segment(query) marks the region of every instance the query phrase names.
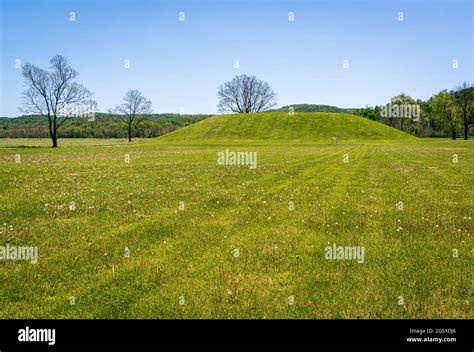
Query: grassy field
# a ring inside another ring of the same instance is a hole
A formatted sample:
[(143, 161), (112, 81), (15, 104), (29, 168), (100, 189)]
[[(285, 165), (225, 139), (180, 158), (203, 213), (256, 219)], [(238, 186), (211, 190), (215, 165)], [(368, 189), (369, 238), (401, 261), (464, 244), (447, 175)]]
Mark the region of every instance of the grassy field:
[[(39, 246), (39, 262), (0, 260), (0, 318), (435, 318), (472, 318), (474, 173), (474, 141), (420, 140), (393, 130), (369, 131), (379, 125), (372, 123), (354, 133), (329, 129), (318, 134), (297, 133), (299, 124), (282, 132), (265, 128), (253, 133), (252, 125), (212, 118), (155, 140), (144, 140), (131, 143), (115, 140), (60, 140), (58, 149), (45, 148), (50, 142), (41, 140), (0, 140), (0, 244)], [(258, 167), (217, 165), (217, 153), (226, 150), (258, 152)], [(334, 244), (365, 247), (365, 261), (325, 259), (325, 246)], [(297, 115), (303, 123), (312, 124), (308, 117)], [(330, 143), (332, 135), (341, 137), (339, 143)], [(15, 154), (20, 154), (21, 162), (15, 163)], [(458, 155), (458, 163), (453, 162), (453, 153)], [(402, 201), (403, 211), (396, 204)]]

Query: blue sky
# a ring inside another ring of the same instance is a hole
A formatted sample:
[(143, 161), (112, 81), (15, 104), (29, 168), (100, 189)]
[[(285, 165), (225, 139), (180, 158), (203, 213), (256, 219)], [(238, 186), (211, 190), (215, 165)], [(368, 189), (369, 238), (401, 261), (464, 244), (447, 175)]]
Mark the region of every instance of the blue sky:
[[(426, 99), (441, 89), (452, 88), (464, 81), (473, 82), (473, 9), (471, 0), (424, 0), (388, 1), (300, 0), (202, 0), (198, 1), (159, 0), (1, 0), (1, 85), (0, 116), (20, 115), (21, 95), (24, 85), (20, 69), (15, 68), (15, 59), (47, 68), (49, 59), (56, 54), (63, 54), (79, 72), (78, 81), (94, 92), (100, 112), (119, 104), (127, 89), (138, 89), (153, 102), (153, 112), (179, 112), (181, 108), (187, 113), (216, 113), (217, 87), (237, 74), (253, 74), (269, 83), (277, 94), (278, 106), (300, 103), (328, 104), (343, 107), (356, 107), (387, 103), (390, 97), (403, 91), (415, 98)], [(185, 22), (178, 20), (180, 11), (185, 12)], [(75, 21), (69, 21), (69, 12), (75, 12)], [(294, 22), (288, 20), (288, 12), (294, 12)], [(124, 60), (130, 60), (130, 69), (124, 68)], [(404, 20), (398, 21), (398, 12), (403, 12)], [(349, 68), (343, 69), (343, 60), (348, 60)], [(453, 68), (453, 60), (458, 60), (458, 69)], [(234, 68), (236, 58), (241, 66)]]

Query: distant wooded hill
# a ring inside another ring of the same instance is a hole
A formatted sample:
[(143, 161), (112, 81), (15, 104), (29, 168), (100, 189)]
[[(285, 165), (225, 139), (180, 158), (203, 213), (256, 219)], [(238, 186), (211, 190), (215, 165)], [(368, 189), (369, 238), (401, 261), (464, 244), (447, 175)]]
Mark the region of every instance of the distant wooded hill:
[[(96, 113), (94, 121), (90, 121), (86, 118), (81, 118), (77, 117), (68, 119), (58, 131), (60, 138), (123, 138), (127, 137), (127, 124), (117, 115), (113, 115), (105, 113)], [(144, 138), (157, 137), (177, 129), (195, 123), (213, 115), (200, 114), (198, 115), (171, 114), (155, 114), (145, 115), (134, 131), (134, 137), (140, 137)], [(26, 115), (13, 118), (0, 117), (0, 138), (48, 138), (48, 122), (46, 118), (36, 115)]]
[(357, 109), (349, 108), (341, 108), (334, 106), (327, 105), (309, 104), (293, 104), (295, 105), (284, 106), (278, 109), (277, 108), (270, 111), (289, 111), (290, 107), (292, 107), (294, 112), (328, 112), (351, 113), (355, 113)]

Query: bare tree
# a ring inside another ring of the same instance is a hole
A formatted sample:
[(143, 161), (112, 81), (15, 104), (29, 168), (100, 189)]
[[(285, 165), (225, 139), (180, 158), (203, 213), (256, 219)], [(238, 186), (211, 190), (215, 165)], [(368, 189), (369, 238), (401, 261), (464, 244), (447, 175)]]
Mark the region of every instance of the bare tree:
[(150, 114), (152, 111), (151, 107), (152, 105), (151, 101), (145, 98), (140, 91), (136, 90), (129, 90), (125, 95), (123, 99), (124, 103), (123, 103), (112, 110), (112, 112), (120, 114), (120, 117), (127, 123), (128, 127), (128, 139), (130, 143), (132, 140), (132, 132), (138, 125), (142, 119), (142, 114)]
[(50, 61), (50, 71), (38, 67), (32, 64), (28, 63), (23, 66), (22, 74), (26, 81), (27, 89), (23, 94), (23, 108), (19, 109), (24, 113), (29, 113), (38, 114), (48, 118), (49, 128), (49, 134), (52, 141), (52, 148), (57, 147), (58, 129), (69, 117), (78, 115), (78, 112), (82, 112), (90, 109), (95, 109), (97, 105), (91, 98), (93, 94), (82, 85), (74, 82), (78, 72), (72, 68), (64, 57), (60, 55), (56, 55)]
[(225, 112), (248, 113), (264, 111), (276, 105), (275, 99), (276, 95), (269, 85), (269, 84), (263, 81), (259, 80), (254, 76), (241, 75), (239, 76), (235, 76), (232, 80), (225, 83), (219, 87), (218, 92), (219, 103), (218, 108), (220, 112)]
[(470, 125), (474, 124), (474, 85), (464, 82), (459, 86), (458, 86), (454, 92), (456, 103), (459, 108), (463, 125), (464, 131), (464, 139), (467, 140), (469, 135), (469, 131)]

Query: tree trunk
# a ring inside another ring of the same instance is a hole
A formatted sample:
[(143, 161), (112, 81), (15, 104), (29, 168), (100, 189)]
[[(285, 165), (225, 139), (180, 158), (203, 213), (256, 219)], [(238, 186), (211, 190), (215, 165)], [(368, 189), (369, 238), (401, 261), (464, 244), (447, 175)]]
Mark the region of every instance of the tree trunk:
[(452, 139), (455, 140), (456, 140), (456, 132), (453, 128), (452, 133)]
[(469, 128), (469, 124), (464, 124), (464, 139), (467, 140), (468, 140)]
[(55, 131), (53, 128), (53, 123), (52, 118), (49, 112), (48, 113), (49, 131), (49, 135), (53, 143), (52, 148), (56, 148), (57, 146), (57, 140)]
[(131, 142), (132, 140), (132, 129), (131, 124), (129, 124), (128, 129), (128, 141)]
[(57, 134), (55, 130), (51, 136), (52, 142), (53, 143), (52, 148), (57, 148), (58, 145), (57, 140)]

